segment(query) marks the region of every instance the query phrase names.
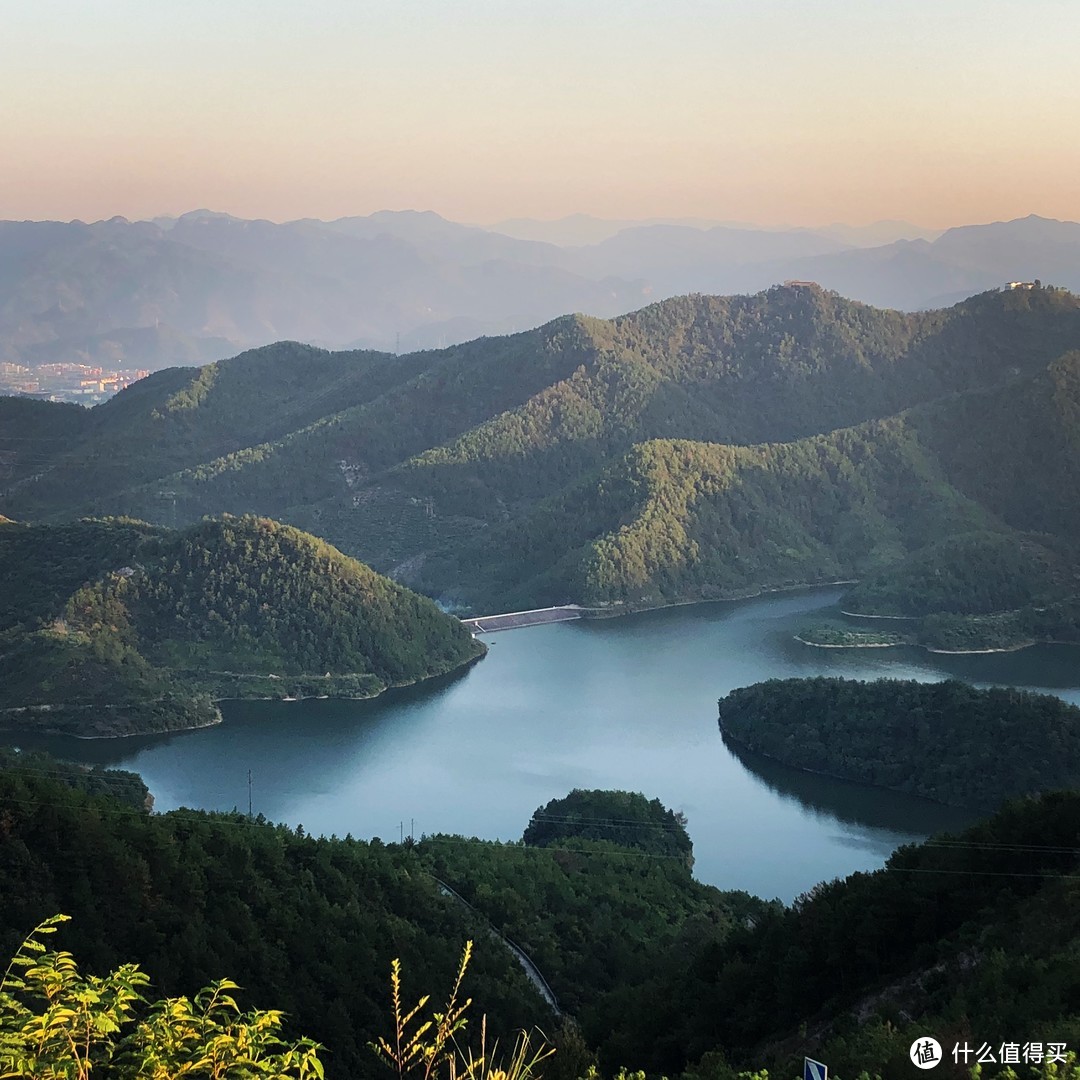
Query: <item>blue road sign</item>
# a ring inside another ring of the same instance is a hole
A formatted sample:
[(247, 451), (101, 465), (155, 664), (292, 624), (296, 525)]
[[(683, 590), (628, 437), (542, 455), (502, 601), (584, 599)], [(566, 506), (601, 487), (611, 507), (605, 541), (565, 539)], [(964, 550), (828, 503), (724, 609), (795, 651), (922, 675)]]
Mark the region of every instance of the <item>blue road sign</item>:
[(804, 1063), (803, 1080), (827, 1080), (828, 1076), (828, 1068), (825, 1064), (809, 1058), (804, 1058)]

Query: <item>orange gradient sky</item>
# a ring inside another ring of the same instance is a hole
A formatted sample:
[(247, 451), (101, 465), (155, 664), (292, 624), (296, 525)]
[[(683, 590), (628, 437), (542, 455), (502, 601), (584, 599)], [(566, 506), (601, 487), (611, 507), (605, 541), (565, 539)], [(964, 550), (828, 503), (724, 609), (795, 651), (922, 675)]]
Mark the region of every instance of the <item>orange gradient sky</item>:
[(489, 223), (507, 216), (555, 217), (579, 211), (609, 217), (694, 216), (776, 225), (905, 218), (931, 227), (1027, 215), (1080, 218), (1080, 79), (1074, 50), (1080, 38), (1080, 5), (1073, 0), (757, 0), (747, 1), (529, 0), (98, 0), (18, 0), (4, 5), (0, 47), (0, 218), (146, 217), (204, 207), (277, 220), (362, 214), (383, 208), (433, 209), (454, 219)]

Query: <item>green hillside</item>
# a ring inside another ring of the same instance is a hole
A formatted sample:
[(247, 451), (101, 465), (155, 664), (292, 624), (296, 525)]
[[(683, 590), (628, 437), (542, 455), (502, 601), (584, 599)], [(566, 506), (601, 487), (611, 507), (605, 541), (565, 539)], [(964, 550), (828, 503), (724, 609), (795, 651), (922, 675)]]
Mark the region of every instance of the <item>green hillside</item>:
[(953, 1045), (993, 1046), (996, 1063), (1002, 1043), (1064, 1043), (1071, 1050), (1080, 1038), (1080, 947), (1076, 839), (1080, 823), (1080, 796), (1071, 791), (1011, 804), (989, 820), (962, 833), (899, 849), (881, 871), (818, 885), (789, 908), (771, 912), (723, 936), (702, 939), (691, 958), (676, 954), (649, 981), (610, 1001), (608, 1059), (637, 1062), (643, 1069), (705, 1080), (734, 1080), (736, 1069), (769, 1069), (769, 1076), (799, 1077), (804, 1054), (829, 1064), (830, 1075), (904, 1080), (914, 1074), (908, 1051), (915, 1039), (932, 1032), (949, 1053), (946, 1076), (1042, 1076), (1038, 1066), (985, 1064), (977, 1075), (952, 1065)]
[(197, 369), (172, 369), (154, 374), (91, 411), (92, 431), (72, 450), (54, 458), (48, 476), (11, 499), (12, 516), (56, 515), (78, 510), (112, 512), (120, 505), (190, 521), (203, 515), (223, 491), (226, 503), (234, 500), (237, 472), (243, 473), (248, 501), (280, 508), (350, 486), (356, 472), (362, 478), (460, 432), (516, 403), (572, 370), (578, 361), (576, 321), (568, 317), (538, 331), (404, 356), (358, 352), (333, 353), (294, 343), (280, 343)]
[[(865, 580), (846, 605), (872, 614), (985, 614), (1064, 601), (1078, 591), (1074, 475), (1080, 467), (1070, 413), (1080, 355), (1072, 353), (1017, 385), (950, 396), (896, 416), (794, 442), (745, 447), (665, 439), (639, 444), (599, 474), (489, 530), (475, 542), (433, 556), (417, 578), (422, 588), (434, 592), (444, 581), (464, 592), (470, 587), (511, 607), (528, 603), (651, 604), (732, 596), (765, 588), (858, 578)], [(999, 477), (1015, 476), (1015, 502), (1004, 497)], [(988, 429), (978, 418), (999, 412), (1010, 421)], [(988, 446), (983, 472), (968, 466)], [(1052, 386), (1056, 408), (1042, 407)]]
[(181, 533), (125, 522), (84, 521), (65, 526), (0, 524), (0, 564), (9, 575), (1, 625), (0, 699), (5, 725), (108, 734), (191, 726), (215, 720), (211, 697), (370, 696), (384, 689), (450, 671), (482, 654), (482, 648), (459, 621), (442, 613), (432, 602), (392, 582), (307, 534), (262, 518), (208, 520)]
[(407, 482), (425, 491), (460, 496), (470, 488), (490, 499), (512, 499), (555, 491), (590, 467), (646, 439), (673, 438), (739, 444), (792, 440), (884, 416), (934, 398), (1034, 372), (1076, 343), (1080, 334), (1080, 310), (1076, 297), (1050, 289), (1018, 299), (1012, 294), (986, 294), (949, 310), (912, 315), (874, 309), (813, 287), (777, 288), (749, 297), (692, 296), (668, 300), (615, 320), (583, 320), (596, 354), (568, 378), (443, 447), (432, 448), (405, 465)]
[(551, 1016), (510, 953), (486, 937), (484, 923), (442, 896), (415, 852), (381, 843), (307, 837), (303, 832), (236, 815), (183, 812), (151, 816), (117, 799), (90, 796), (28, 769), (0, 769), (0, 807), (5, 829), (0, 851), (0, 951), (9, 956), (23, 936), (47, 916), (60, 912), (73, 916), (55, 944), (76, 953), (88, 970), (100, 974), (125, 961), (137, 961), (147, 972), (158, 995), (190, 994), (226, 973), (242, 985), (244, 1004), (285, 1010), (289, 1031), (311, 1035), (332, 1048), (325, 1058), (329, 1078), (376, 1077), (382, 1073), (366, 1042), (388, 1032), (390, 960), (400, 958), (406, 967), (407, 993), (418, 997), (427, 988), (449, 986), (465, 940), (478, 942), (466, 992), (499, 1032), (511, 1033), (519, 1026), (552, 1029)]
[(1043, 534), (1016, 535), (1006, 532), (982, 531), (956, 534), (929, 543), (898, 564), (861, 580), (844, 598), (845, 610), (880, 615), (916, 617), (931, 613), (982, 615), (1012, 610), (1071, 591), (1076, 585), (1075, 556), (1065, 543)]
[(0, 499), (0, 513), (62, 520), (73, 513), (124, 514), (172, 525), (219, 513), (270, 515), (323, 537), (344, 551), (457, 609), (488, 610), (568, 601), (645, 604), (724, 596), (796, 583), (879, 575), (936, 543), (922, 561), (950, 560), (943, 545), (962, 533), (997, 537), (1003, 550), (986, 564), (1004, 573), (1014, 545), (1043, 548), (1067, 596), (1080, 513), (1069, 495), (1080, 477), (1076, 423), (1080, 409), (1080, 299), (1054, 288), (990, 292), (943, 311), (904, 314), (861, 305), (811, 286), (791, 286), (748, 297), (679, 297), (610, 321), (567, 316), (535, 331), (407, 356), (328, 353), (286, 343), (197, 370), (162, 372), (91, 411), (90, 432)]
[[(72, 437), (57, 445), (29, 446), (39, 457), (43, 475), (9, 495), (16, 518), (93, 510), (110, 493), (165, 476), (190, 465), (285, 434), (330, 412), (371, 399), (414, 372), (425, 361), (421, 353), (409, 358), (370, 352), (334, 352), (284, 341), (199, 368), (170, 368), (153, 374), (89, 411), (69, 406), (82, 415)], [(0, 409), (0, 448), (11, 448), (18, 463), (19, 435), (6, 424), (4, 412)], [(160, 484), (154, 488), (154, 510), (171, 509), (171, 500), (162, 498)]]

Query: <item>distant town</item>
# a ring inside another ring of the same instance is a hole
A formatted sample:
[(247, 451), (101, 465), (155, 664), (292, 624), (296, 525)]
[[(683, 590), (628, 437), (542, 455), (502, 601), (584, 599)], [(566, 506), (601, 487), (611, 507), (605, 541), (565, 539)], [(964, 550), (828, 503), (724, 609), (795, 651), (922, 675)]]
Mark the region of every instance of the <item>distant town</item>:
[(147, 376), (149, 372), (145, 369), (113, 369), (74, 363), (57, 363), (40, 365), (32, 368), (9, 362), (0, 362), (0, 395), (12, 395), (27, 396), (52, 401), (74, 402), (90, 406), (103, 402), (125, 387)]

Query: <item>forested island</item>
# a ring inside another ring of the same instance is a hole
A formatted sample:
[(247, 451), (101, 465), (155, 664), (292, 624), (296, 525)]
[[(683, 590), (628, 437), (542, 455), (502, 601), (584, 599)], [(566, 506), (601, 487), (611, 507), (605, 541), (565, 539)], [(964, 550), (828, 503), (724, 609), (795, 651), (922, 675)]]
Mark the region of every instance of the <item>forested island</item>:
[(719, 701), (719, 725), (725, 740), (793, 767), (925, 797), (952, 805), (994, 809), (1008, 798), (1080, 787), (1080, 709), (1053, 696), (1003, 688), (980, 689), (952, 680), (935, 683), (886, 679), (870, 682), (823, 677), (803, 679), (775, 679), (735, 690)]
[[(744, 1070), (798, 1076), (804, 1054), (826, 1061), (837, 1077), (904, 1075), (912, 1040), (929, 1030), (951, 1045), (976, 1031), (995, 1046), (1022, 1037), (1073, 1044), (1080, 1031), (1076, 1002), (1080, 931), (1076, 891), (1080, 795), (1062, 792), (1013, 803), (970, 831), (899, 849), (880, 871), (820, 885), (789, 907), (695, 883), (683, 858), (653, 849), (652, 826), (672, 813), (644, 796), (623, 792), (578, 792), (537, 809), (529, 830), (583, 813), (578, 834), (572, 822), (543, 846), (436, 835), (402, 843), (316, 837), (254, 817), (183, 810), (157, 815), (131, 799), (131, 777), (101, 772), (90, 789), (71, 768), (11, 754), (0, 761), (0, 874), (0, 954), (9, 955), (35, 926), (59, 911), (72, 916), (55, 941), (94, 974), (134, 961), (149, 975), (153, 997), (189, 994), (223, 976), (238, 981), (241, 1008), (284, 1009), (284, 1039), (315, 1038), (329, 1079), (389, 1077), (368, 1044), (393, 1034), (389, 976), (393, 958), (402, 962), (404, 1006), (451, 987), (465, 941), (476, 942), (460, 1000), (473, 999), (460, 1045), (476, 1049), (484, 1015), (488, 1042), (509, 1048), (519, 1028), (556, 1051), (538, 1073), (546, 1080), (617, 1076), (624, 1065), (683, 1080), (734, 1080)], [(557, 1022), (493, 929), (524, 946), (556, 992), (566, 1018)], [(620, 824), (619, 843), (585, 835), (604, 822)], [(473, 908), (443, 894), (436, 879), (449, 883)]]
[(313, 536), (266, 519), (247, 517), (206, 521), (180, 532), (129, 520), (85, 521), (55, 525), (0, 524), (0, 722), (4, 727), (97, 736), (198, 727), (217, 720), (216, 699), (238, 697), (370, 697), (387, 688), (450, 672), (482, 655), (484, 648), (457, 619), (442, 613), (433, 602), (381, 576)]

